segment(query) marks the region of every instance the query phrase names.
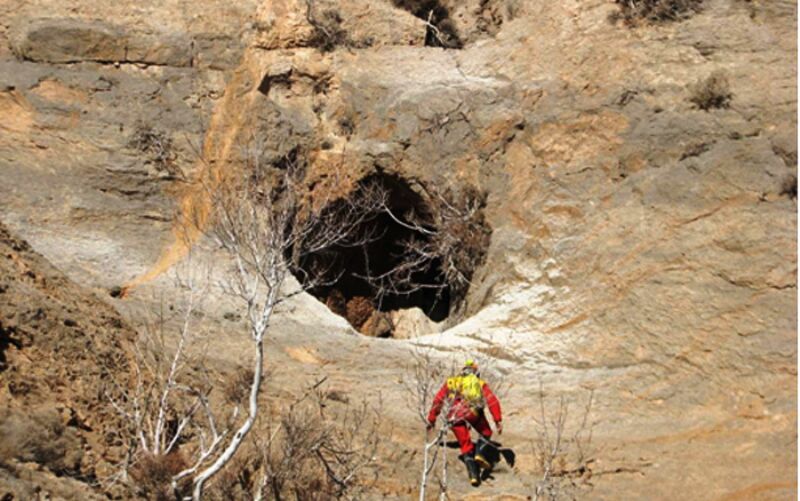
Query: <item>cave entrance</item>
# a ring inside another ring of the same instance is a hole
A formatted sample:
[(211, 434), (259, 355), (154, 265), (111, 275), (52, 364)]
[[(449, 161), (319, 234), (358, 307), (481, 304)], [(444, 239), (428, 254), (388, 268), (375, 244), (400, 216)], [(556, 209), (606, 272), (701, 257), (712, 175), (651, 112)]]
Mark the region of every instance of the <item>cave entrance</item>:
[[(322, 285), (308, 291), (323, 302), (334, 312), (344, 317), (360, 332), (370, 320), (374, 324), (375, 312), (384, 312), (418, 307), (433, 321), (438, 322), (446, 319), (450, 314), (453, 297), (439, 258), (435, 258), (415, 267), (413, 272), (405, 275), (413, 285), (400, 287), (387, 286), (381, 278), (408, 263), (408, 242), (423, 243), (432, 236), (425, 226), (431, 221), (431, 210), (424, 198), (414, 191), (402, 177), (386, 174), (375, 174), (362, 181), (360, 187), (377, 185), (386, 195), (387, 210), (381, 210), (352, 230), (359, 244), (350, 246), (342, 245), (307, 255), (301, 260), (294, 274), (298, 277), (310, 275), (312, 271), (318, 276), (323, 269)], [(388, 326), (375, 333), (372, 326), (367, 328), (372, 335), (392, 336), (391, 320)]]
[(447, 49), (459, 49), (463, 48), (463, 43), (459, 36), (454, 24), (450, 17), (450, 12), (446, 5), (440, 0), (393, 0), (394, 5), (409, 12), (420, 19), (426, 22), (426, 29), (425, 46), (440, 47)]

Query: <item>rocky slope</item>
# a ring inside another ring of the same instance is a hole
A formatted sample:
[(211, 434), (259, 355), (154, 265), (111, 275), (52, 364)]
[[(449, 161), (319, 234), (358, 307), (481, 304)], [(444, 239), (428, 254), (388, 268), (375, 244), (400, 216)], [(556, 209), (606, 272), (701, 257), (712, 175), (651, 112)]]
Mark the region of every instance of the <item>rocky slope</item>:
[(109, 396), (115, 392), (109, 384), (112, 379), (124, 385), (129, 376), (128, 356), (134, 334), (115, 310), (70, 281), (24, 242), (0, 225), (0, 395), (4, 403), (0, 423), (0, 491), (4, 499), (33, 499), (44, 495), (54, 499), (94, 498), (95, 494), (86, 485), (111, 476), (125, 451), (114, 432), (120, 427), (118, 415), (109, 405)]
[[(205, 203), (183, 180), (238, 168), (246, 144), (260, 137), (265, 162), (301, 161), (320, 176), (343, 164), (352, 182), (379, 175), (409, 207), (425, 213), (424, 190), (435, 186), (485, 194), (481, 222), (491, 235), (471, 270), (470, 288), (432, 324), (421, 319), (411, 331), (430, 334), (411, 341), (361, 339), (313, 297), (304, 297), (275, 324), (276, 360), (291, 372), (328, 373), (350, 392), (397, 395), (396, 381), (413, 343), (435, 346), (446, 354), (476, 353), (491, 357), (509, 376), (507, 440), (526, 450), (540, 380), (549, 393), (579, 401), (586, 388), (595, 389), (598, 451), (590, 498), (672, 498), (677, 491), (696, 499), (786, 499), (792, 494), (796, 469), (796, 112), (796, 3), (705, 0), (700, 11), (676, 22), (630, 26), (608, 19), (620, 9), (613, 1), (438, 2), (434, 32), (407, 2), (354, 0), (328, 1), (271, 0), (226, 6), (212, 0), (105, 4), (42, 1), (5, 3), (0, 32), (2, 73), (0, 156), (2, 219), (75, 281), (100, 290), (132, 281), (143, 291), (168, 287), (159, 275), (185, 252), (171, 234), (173, 212)], [(223, 348), (216, 351), (220, 367), (233, 368), (242, 355), (222, 301), (209, 307)], [(500, 477), (480, 495), (528, 495), (538, 470), (524, 454), (517, 472)], [(703, 85), (714, 74), (724, 81), (716, 107), (703, 104)], [(411, 412), (402, 408), (394, 415), (401, 443), (415, 432)], [(393, 473), (400, 484), (413, 477), (401, 468)], [(125, 301), (113, 300), (128, 316), (134, 313)]]

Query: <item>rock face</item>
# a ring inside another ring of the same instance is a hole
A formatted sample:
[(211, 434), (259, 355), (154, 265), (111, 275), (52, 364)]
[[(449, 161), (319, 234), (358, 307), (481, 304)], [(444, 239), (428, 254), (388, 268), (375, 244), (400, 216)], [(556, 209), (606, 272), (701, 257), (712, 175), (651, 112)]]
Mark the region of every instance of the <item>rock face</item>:
[(4, 403), (0, 419), (0, 443), (3, 465), (0, 475), (0, 493), (8, 499), (29, 499), (46, 494), (62, 499), (95, 497), (87, 485), (53, 476), (104, 479), (110, 476), (123, 458), (124, 451), (114, 432), (122, 425), (119, 417), (109, 404), (109, 396), (115, 393), (110, 381), (125, 385), (129, 376), (128, 355), (133, 339), (133, 331), (127, 327), (116, 311), (67, 279), (25, 243), (0, 226), (0, 396)]
[(417, 308), (411, 308), (409, 309), (397, 310), (390, 313), (393, 327), (392, 336), (398, 339), (409, 339), (440, 332), (441, 327), (429, 319), (421, 309)]
[[(233, 7), (218, 1), (102, 5), (42, 1), (1, 6), (0, 53), (0, 162), (2, 219), (78, 283), (105, 288), (143, 276), (149, 280), (182, 257), (185, 250), (171, 235), (172, 210), (204, 203), (185, 179), (239, 168), (244, 144), (261, 137), (264, 161), (275, 164), (297, 155), (319, 176), (342, 164), (352, 184), (377, 173), (402, 179), (418, 194), (433, 186), (486, 193), (483, 215), (492, 236), (463, 301), (453, 307), (442, 332), (415, 340), (445, 352), (484, 354), (509, 373), (507, 440), (521, 444), (529, 441), (539, 380), (550, 394), (574, 396), (587, 388), (595, 389), (596, 438), (604, 447), (594, 463), (592, 499), (670, 499), (677, 492), (690, 492), (695, 499), (789, 499), (795, 478), (796, 402), (796, 227), (796, 3), (705, 0), (700, 11), (679, 22), (630, 26), (608, 20), (620, 7), (609, 0), (438, 2), (463, 49), (430, 47), (431, 27), (397, 2), (357, 0), (306, 2), (287, 0), (239, 2)], [(528, 495), (537, 474), (536, 465), (522, 459), (517, 480), (501, 477), (481, 495)], [(173, 151), (170, 169), (130, 141), (144, 124), (164, 136)], [(375, 369), (343, 343), (328, 368), (367, 381)], [(305, 297), (290, 317), (303, 324), (309, 337), (330, 327), (324, 307)], [(723, 99), (703, 98), (703, 85), (714, 74), (729, 82)], [(369, 339), (370, 361), (381, 365), (390, 341)], [(411, 426), (409, 415), (397, 414), (398, 426)], [(219, 350), (220, 359), (236, 360), (239, 355)], [(408, 343), (394, 341), (396, 353), (405, 353)]]

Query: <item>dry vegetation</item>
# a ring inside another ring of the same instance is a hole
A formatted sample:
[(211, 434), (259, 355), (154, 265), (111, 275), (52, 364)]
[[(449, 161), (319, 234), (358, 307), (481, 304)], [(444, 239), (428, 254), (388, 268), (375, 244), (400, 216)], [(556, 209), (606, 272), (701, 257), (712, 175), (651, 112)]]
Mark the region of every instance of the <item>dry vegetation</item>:
[(313, 6), (313, 1), (308, 1), (307, 19), (314, 29), (314, 34), (310, 42), (312, 46), (316, 47), (324, 52), (329, 52), (340, 46), (347, 46), (352, 44), (347, 31), (343, 29), (341, 16), (339, 12), (331, 9), (325, 10), (319, 13), (315, 13)]
[(715, 71), (705, 79), (700, 80), (690, 87), (690, 101), (699, 109), (706, 111), (713, 109), (728, 108), (733, 95), (730, 88), (730, 83), (725, 73), (720, 71)]
[[(219, 290), (242, 305), (247, 328), (241, 333), (251, 347), (252, 365), (239, 370), (226, 384), (219, 384), (209, 373), (204, 355), (205, 337), (201, 303), (211, 290), (210, 267), (193, 261), (191, 252), (176, 273), (175, 306), (143, 326), (136, 352), (132, 388), (120, 383), (107, 397), (127, 425), (120, 429), (121, 442), (127, 445), (128, 455), (117, 479), (129, 485), (134, 492), (154, 499), (190, 497), (197, 501), (224, 476), (228, 485), (242, 485), (244, 478), (260, 478), (247, 488), (258, 498), (268, 491), (280, 500), (288, 489), (301, 499), (331, 499), (355, 488), (373, 458), (378, 416), (366, 406), (347, 406), (333, 417), (320, 396), (312, 409), (307, 405), (311, 391), (279, 414), (280, 421), (265, 441), (256, 439), (265, 417), (262, 407), (265, 382), (265, 340), (275, 308), (288, 298), (318, 284), (321, 275), (306, 271), (300, 288), (291, 291), (283, 287), (292, 263), (307, 253), (342, 244), (357, 244), (361, 241), (351, 232), (380, 207), (380, 194), (367, 190), (347, 199), (340, 198), (336, 180), (345, 181), (343, 176), (331, 178), (331, 188), (310, 198), (307, 187), (305, 164), (292, 161), (278, 167), (264, 160), (264, 143), (253, 140), (243, 148), (244, 166), (214, 186), (205, 186), (210, 200), (209, 210), (190, 213), (180, 222), (188, 235), (193, 229), (204, 230), (229, 258)], [(258, 451), (255, 458), (248, 457), (247, 450)], [(231, 473), (237, 464), (241, 472)]]
[(582, 499), (581, 493), (587, 487), (592, 475), (592, 465), (595, 460), (592, 439), (594, 423), (590, 420), (594, 399), (594, 393), (590, 391), (577, 415), (571, 416), (571, 404), (564, 395), (557, 398), (548, 398), (541, 383), (538, 395), (539, 405), (538, 414), (534, 421), (535, 437), (530, 444), (541, 476), (534, 486), (533, 500), (554, 501), (568, 499), (573, 500)]
[(787, 175), (782, 179), (780, 190), (780, 194), (789, 198), (793, 200), (797, 200), (797, 175), (793, 173)]
[(253, 433), (253, 437), (213, 482), (208, 491), (208, 498), (214, 500), (249, 499), (304, 499), (312, 500), (356, 498), (374, 482), (377, 469), (376, 456), (379, 444), (377, 431), (382, 419), (381, 409), (373, 407), (364, 402), (349, 406), (346, 398), (334, 397), (324, 389), (323, 381), (318, 381), (299, 397), (286, 404), (273, 406)]
[(323, 52), (329, 52), (334, 50), (338, 47), (355, 48), (366, 48), (372, 46), (373, 40), (369, 38), (362, 40), (353, 39), (344, 27), (344, 20), (340, 12), (334, 9), (327, 9), (319, 11), (314, 0), (306, 0), (306, 16), (307, 20), (314, 30), (312, 38), (309, 42), (312, 47), (316, 47)]
[(178, 486), (172, 487), (172, 478), (189, 466), (180, 452), (175, 451), (164, 455), (156, 455), (146, 454), (139, 458), (136, 464), (130, 468), (131, 490), (136, 494), (153, 501), (170, 501), (188, 494), (188, 487), (187, 482), (181, 482)]
[(614, 0), (621, 10), (610, 17), (612, 22), (622, 21), (629, 26), (634, 26), (643, 22), (658, 23), (681, 21), (700, 11), (702, 7), (703, 0)]
[[(403, 380), (409, 407), (414, 410), (420, 421), (420, 430), (426, 430), (428, 412), (438, 388), (446, 378), (455, 372), (457, 367), (454, 360), (447, 362), (436, 358), (431, 350), (426, 348), (418, 348), (410, 354), (412, 361), (406, 368), (406, 373)], [(423, 456), (420, 471), (420, 478), (419, 497), (420, 501), (425, 501), (431, 476), (435, 477), (439, 493), (439, 499), (448, 499), (448, 467), (446, 437), (449, 428), (446, 418), (449, 402), (446, 402), (432, 434), (427, 433), (423, 436), (422, 445)]]
[[(414, 236), (403, 242), (403, 253), (399, 264), (387, 272), (370, 278), (377, 292), (378, 303), (385, 294), (409, 294), (425, 288), (449, 292), (452, 304), (459, 307), (469, 288), (474, 273), (484, 261), (492, 231), (485, 220), (483, 211), (486, 201), (486, 194), (470, 187), (460, 191), (449, 188), (445, 190), (422, 186), (424, 204), (429, 213), (421, 214), (411, 212), (401, 217), (393, 213), (387, 204), (382, 208), (398, 223), (415, 231)], [(432, 283), (418, 281), (418, 272), (434, 269), (439, 268), (440, 276)]]
[(43, 406), (32, 410), (25, 415), (6, 409), (0, 416), (0, 463), (13, 458), (22, 462), (33, 462), (46, 467), (57, 474), (78, 475), (83, 452), (81, 441), (74, 428), (65, 426), (61, 415), (55, 406)]
[(181, 179), (185, 177), (182, 171), (176, 164), (176, 160), (177, 156), (174, 149), (174, 145), (172, 140), (166, 132), (145, 124), (139, 122), (128, 142), (128, 147), (144, 154), (158, 171), (167, 173), (170, 177)]
[(373, 301), (369, 298), (362, 296), (356, 296), (347, 301), (345, 317), (351, 325), (358, 330), (368, 321), (375, 311), (375, 307)]

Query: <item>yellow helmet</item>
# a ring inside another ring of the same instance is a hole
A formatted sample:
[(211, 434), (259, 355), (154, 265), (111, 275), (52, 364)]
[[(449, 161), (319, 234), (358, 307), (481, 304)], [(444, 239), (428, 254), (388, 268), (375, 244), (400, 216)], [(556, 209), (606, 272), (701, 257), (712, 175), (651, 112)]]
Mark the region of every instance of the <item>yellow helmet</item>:
[(466, 372), (477, 373), (478, 369), (478, 366), (476, 362), (472, 359), (467, 359), (462, 370), (462, 372)]

